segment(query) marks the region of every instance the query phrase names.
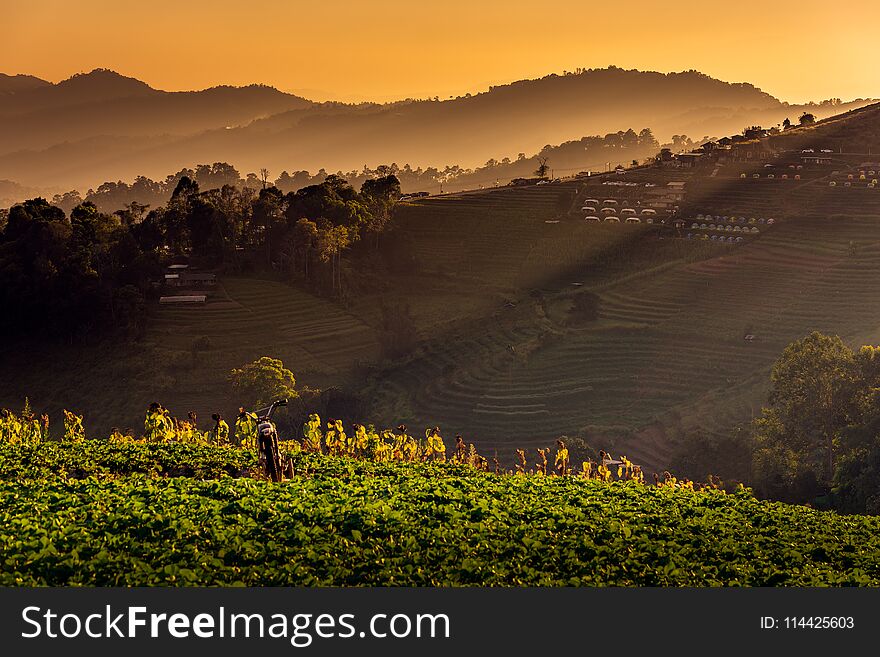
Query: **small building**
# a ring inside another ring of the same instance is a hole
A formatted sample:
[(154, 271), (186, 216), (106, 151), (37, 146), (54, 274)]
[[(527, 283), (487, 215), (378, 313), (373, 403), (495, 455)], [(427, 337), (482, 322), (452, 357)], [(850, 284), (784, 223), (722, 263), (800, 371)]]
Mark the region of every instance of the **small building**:
[(681, 153), (676, 155), (676, 159), (680, 168), (693, 168), (699, 165), (704, 154), (702, 153)]
[(173, 296), (164, 296), (159, 298), (159, 303), (163, 305), (178, 304), (191, 304), (206, 303), (207, 295), (175, 295)]
[(188, 286), (203, 285), (212, 286), (216, 285), (216, 275), (212, 273), (185, 273), (180, 275), (181, 286)]

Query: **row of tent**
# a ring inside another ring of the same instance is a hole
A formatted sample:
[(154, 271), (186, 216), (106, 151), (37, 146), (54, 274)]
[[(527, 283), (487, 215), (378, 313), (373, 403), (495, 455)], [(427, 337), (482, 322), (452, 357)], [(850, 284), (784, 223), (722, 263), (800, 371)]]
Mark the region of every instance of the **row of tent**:
[[(789, 179), (789, 174), (780, 174), (779, 179), (785, 180)], [(760, 173), (753, 173), (751, 178), (758, 179), (762, 178)], [(766, 176), (767, 179), (774, 179), (778, 177), (775, 174), (771, 173)], [(801, 180), (801, 175), (796, 173), (793, 177), (794, 180)], [(748, 177), (746, 173), (741, 173), (740, 178), (744, 179)]]
[[(623, 208), (619, 209), (611, 207), (603, 207), (600, 212), (603, 214), (616, 214), (618, 213), (625, 216), (635, 216), (639, 214), (639, 212), (632, 208)], [(645, 209), (640, 213), (645, 216), (656, 216), (656, 211), (652, 209)], [(587, 207), (586, 209), (582, 208), (582, 210), (589, 212), (597, 212), (596, 208), (592, 207)]]
[[(590, 222), (621, 223), (621, 219), (616, 216), (608, 216), (603, 218), (593, 215), (584, 217), (584, 221)], [(642, 224), (641, 218), (629, 216), (624, 218), (624, 223), (631, 224)], [(647, 218), (644, 223), (653, 224), (653, 219), (651, 218)]]
[(605, 181), (601, 184), (612, 186), (621, 186), (634, 187), (642, 185), (642, 184), (646, 187), (656, 187), (655, 183), (648, 182), (642, 183), (635, 182), (613, 181)]
[(581, 209), (582, 212), (600, 212), (606, 214), (613, 214), (618, 212), (622, 215), (629, 215), (634, 216), (640, 214), (644, 216), (654, 216), (658, 213), (656, 210), (649, 208), (645, 208), (638, 210), (629, 207), (619, 208), (609, 206), (603, 207), (599, 210), (597, 206), (593, 206), (585, 204)]
[[(880, 172), (873, 170), (859, 170), (858, 179), (863, 181), (868, 178), (872, 178), (878, 175)], [(846, 175), (848, 180), (853, 180), (856, 178), (856, 174), (850, 173)]]
[(774, 218), (770, 218), (766, 219), (762, 217), (758, 218), (753, 217), (748, 219), (744, 217), (713, 215), (709, 214), (705, 215), (701, 214), (697, 214), (695, 218), (696, 221), (710, 221), (735, 224), (734, 223), (755, 225), (756, 224), (763, 224), (772, 225), (776, 222)]
[(693, 230), (708, 230), (728, 232), (758, 234), (761, 230), (756, 226), (748, 226), (742, 227), (738, 225), (708, 224), (704, 223), (700, 224), (695, 222), (689, 227)]
[[(876, 188), (880, 182), (878, 182), (878, 179), (873, 179), (865, 185), (869, 188)], [(846, 181), (842, 183), (844, 187), (852, 187), (852, 182)], [(834, 187), (838, 186), (838, 183), (835, 181), (830, 181), (829, 186)], [(860, 180), (864, 180), (864, 176), (863, 178)]]
[[(867, 182), (867, 186), (873, 188), (880, 186), (880, 179), (869, 177), (876, 174), (872, 171), (869, 176), (863, 173), (858, 176), (858, 180), (862, 182)], [(848, 174), (843, 186), (850, 187), (852, 182), (856, 180), (854, 174)], [(771, 179), (778, 178), (775, 174), (769, 173), (766, 178)], [(753, 173), (752, 178), (757, 179), (761, 178), (761, 174)], [(786, 174), (782, 174), (779, 179), (785, 180), (790, 177)], [(794, 180), (801, 180), (800, 174), (794, 174)], [(837, 182), (832, 180), (829, 184), (831, 187), (837, 186)], [(744, 179), (748, 177), (744, 172), (740, 177)]]
[(741, 243), (745, 241), (742, 236), (722, 236), (702, 234), (687, 233), (686, 239), (693, 240), (700, 240), (713, 241), (730, 244), (737, 243)]
[(583, 200), (584, 207), (593, 206), (603, 205), (608, 206), (614, 206), (618, 205), (618, 200), (613, 198), (604, 199), (601, 203), (598, 199), (591, 198)]

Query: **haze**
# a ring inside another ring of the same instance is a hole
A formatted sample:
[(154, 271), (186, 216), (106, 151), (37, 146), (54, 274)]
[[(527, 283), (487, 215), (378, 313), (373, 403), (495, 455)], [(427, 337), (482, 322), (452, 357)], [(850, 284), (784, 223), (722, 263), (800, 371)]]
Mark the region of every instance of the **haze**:
[(637, 0), (624, 4), (562, 0), (544, 5), (516, 0), (500, 2), (375, 0), (369, 3), (340, 0), (334, 3), (266, 2), (256, 5), (226, 0), (124, 4), (116, 1), (4, 0), (0, 15), (5, 37), (0, 41), (0, 60), (4, 73), (28, 73), (56, 82), (77, 73), (107, 66), (167, 90), (190, 90), (224, 84), (241, 85), (261, 82), (317, 100), (388, 100), (409, 97), (443, 97), (484, 90), (490, 85), (584, 67), (616, 66), (664, 71), (696, 69), (723, 80), (749, 82), (790, 103), (829, 97), (875, 97), (880, 83), (872, 28), (880, 18), (880, 6), (872, 2), (849, 2), (844, 11), (813, 0), (787, 4), (744, 1), (736, 3), (675, 2), (659, 8), (654, 1)]

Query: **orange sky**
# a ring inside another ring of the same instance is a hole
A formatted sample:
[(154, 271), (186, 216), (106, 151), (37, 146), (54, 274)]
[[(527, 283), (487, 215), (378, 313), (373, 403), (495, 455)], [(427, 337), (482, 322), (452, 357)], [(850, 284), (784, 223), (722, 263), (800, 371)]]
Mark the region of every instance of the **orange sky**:
[(788, 3), (746, 0), (719, 2), (708, 0), (631, 0), (627, 2), (482, 0), (335, 0), (328, 2), (217, 0), (114, 2), (102, 0), (0, 0), (0, 73), (28, 73), (54, 81), (98, 67), (111, 68), (162, 89), (177, 90), (262, 82), (316, 99), (373, 100), (458, 94), (486, 89), (487, 85), (581, 68), (616, 66), (663, 71), (695, 69), (726, 81), (748, 81), (791, 103), (829, 98), (880, 97), (880, 62), (875, 33), (880, 21), (880, 2), (853, 0), (839, 4), (806, 0)]

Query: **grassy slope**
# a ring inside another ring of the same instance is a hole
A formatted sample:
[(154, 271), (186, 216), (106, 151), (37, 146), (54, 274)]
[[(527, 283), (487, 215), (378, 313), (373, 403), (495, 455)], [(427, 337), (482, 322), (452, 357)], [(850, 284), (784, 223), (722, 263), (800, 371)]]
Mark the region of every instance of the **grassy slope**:
[[(275, 281), (226, 277), (205, 307), (158, 307), (153, 309), (146, 338), (136, 345), (121, 344), (71, 348), (67, 346), (48, 347), (44, 353), (14, 351), (3, 354), (3, 370), (8, 373), (0, 383), (0, 404), (18, 407), (27, 393), (36, 408), (48, 410), (57, 420), (63, 407), (85, 414), (88, 428), (102, 433), (114, 425), (141, 429), (145, 407), (157, 398), (180, 417), (194, 409), (205, 422), (217, 410), (232, 416), (240, 403), (231, 392), (226, 377), (229, 371), (265, 354), (280, 358), (297, 373), (298, 381), (314, 387), (349, 384), (359, 363), (376, 359), (378, 346), (374, 331), (362, 321), (334, 303)], [(191, 348), (193, 341), (203, 336), (210, 340), (211, 348), (193, 359)]]
[[(101, 446), (99, 455), (90, 459), (82, 446), (56, 446), (53, 464), (25, 476), (7, 464), (18, 447), (0, 447), (0, 553), (4, 558), (1, 585), (417, 585), (621, 585), (625, 586), (810, 585), (877, 585), (880, 581), (878, 533), (880, 522), (875, 518), (837, 515), (776, 503), (759, 502), (747, 493), (700, 492), (619, 482), (611, 484), (571, 477), (497, 476), (451, 465), (375, 464), (323, 457), (295, 457), (298, 477), (281, 484), (225, 477), (212, 481), (181, 478), (151, 478), (141, 475), (73, 480), (58, 477), (57, 462), (71, 462), (64, 450), (73, 449), (84, 462), (113, 462), (113, 447)], [(144, 467), (154, 458), (159, 471), (167, 458), (155, 445), (121, 446), (118, 462), (132, 460)], [(222, 448), (201, 448), (184, 459), (208, 463), (200, 472), (237, 460), (236, 452)]]
[[(31, 394), (37, 406), (55, 412), (64, 404), (87, 413), (87, 425), (103, 429), (116, 421), (137, 428), (147, 402), (158, 397), (180, 415), (193, 408), (204, 418), (217, 407), (229, 413), (237, 404), (224, 382), (227, 370), (262, 354), (282, 357), (303, 382), (315, 386), (348, 385), (366, 392), (373, 407), (369, 419), (392, 427), (402, 420), (414, 427), (440, 424), (447, 436), (459, 433), (507, 459), (515, 446), (544, 446), (559, 434), (584, 436), (593, 446), (612, 448), (655, 470), (669, 465), (669, 434), (678, 430), (722, 434), (753, 415), (764, 398), (768, 367), (787, 342), (815, 329), (837, 333), (856, 344), (880, 338), (880, 305), (874, 299), (880, 264), (880, 191), (858, 184), (829, 188), (830, 171), (803, 171), (804, 181), (751, 179), (752, 171), (765, 171), (758, 165), (732, 164), (689, 182), (685, 212), (721, 212), (781, 219), (752, 243), (736, 248), (664, 239), (648, 226), (603, 226), (559, 215), (573, 192), (602, 199), (615, 193), (594, 179), (584, 191), (574, 183), (493, 190), (430, 199), (400, 206), (394, 229), (416, 267), (404, 273), (386, 275), (379, 287), (368, 285), (348, 309), (276, 282), (225, 278), (218, 297), (203, 308), (159, 308), (143, 345), (3, 354), (0, 404), (18, 404), (22, 394)], [(359, 377), (360, 365), (378, 361), (379, 306), (385, 297), (407, 300), (423, 343), (405, 363), (381, 363), (366, 389)], [(874, 108), (784, 136), (794, 145), (810, 146), (815, 135), (854, 134), (854, 120), (876, 122)], [(599, 317), (592, 322), (575, 312), (588, 292), (600, 297)], [(626, 177), (663, 184), (686, 173), (643, 171)], [(214, 345), (193, 367), (190, 344), (204, 334)], [(860, 155), (838, 156), (834, 167), (844, 172)]]
[[(542, 446), (559, 434), (578, 434), (601, 446), (613, 435), (626, 434), (614, 447), (650, 466), (663, 467), (669, 459), (668, 428), (722, 434), (753, 415), (764, 398), (768, 367), (787, 343), (815, 329), (839, 334), (854, 343), (875, 340), (880, 328), (880, 305), (872, 300), (880, 265), (880, 190), (829, 188), (823, 171), (813, 180), (740, 180), (741, 165), (731, 164), (714, 177), (691, 181), (686, 213), (722, 208), (750, 217), (775, 217), (778, 223), (752, 242), (736, 248), (660, 239), (649, 227), (586, 225), (575, 219), (547, 225), (538, 211), (513, 223), (490, 194), (423, 202), (400, 217), (414, 244), (432, 254), (448, 286), (469, 295), (480, 289), (496, 291), (496, 302), (486, 316), (441, 330), (412, 361), (384, 372), (372, 392), (381, 418), (406, 420), (413, 426), (441, 422), (449, 434), (460, 431), (486, 449), (528, 445)], [(580, 294), (597, 293), (601, 299), (599, 320), (585, 321), (572, 312)], [(611, 188), (595, 187), (582, 195), (606, 198)], [(747, 332), (757, 335), (753, 343), (742, 340)]]

